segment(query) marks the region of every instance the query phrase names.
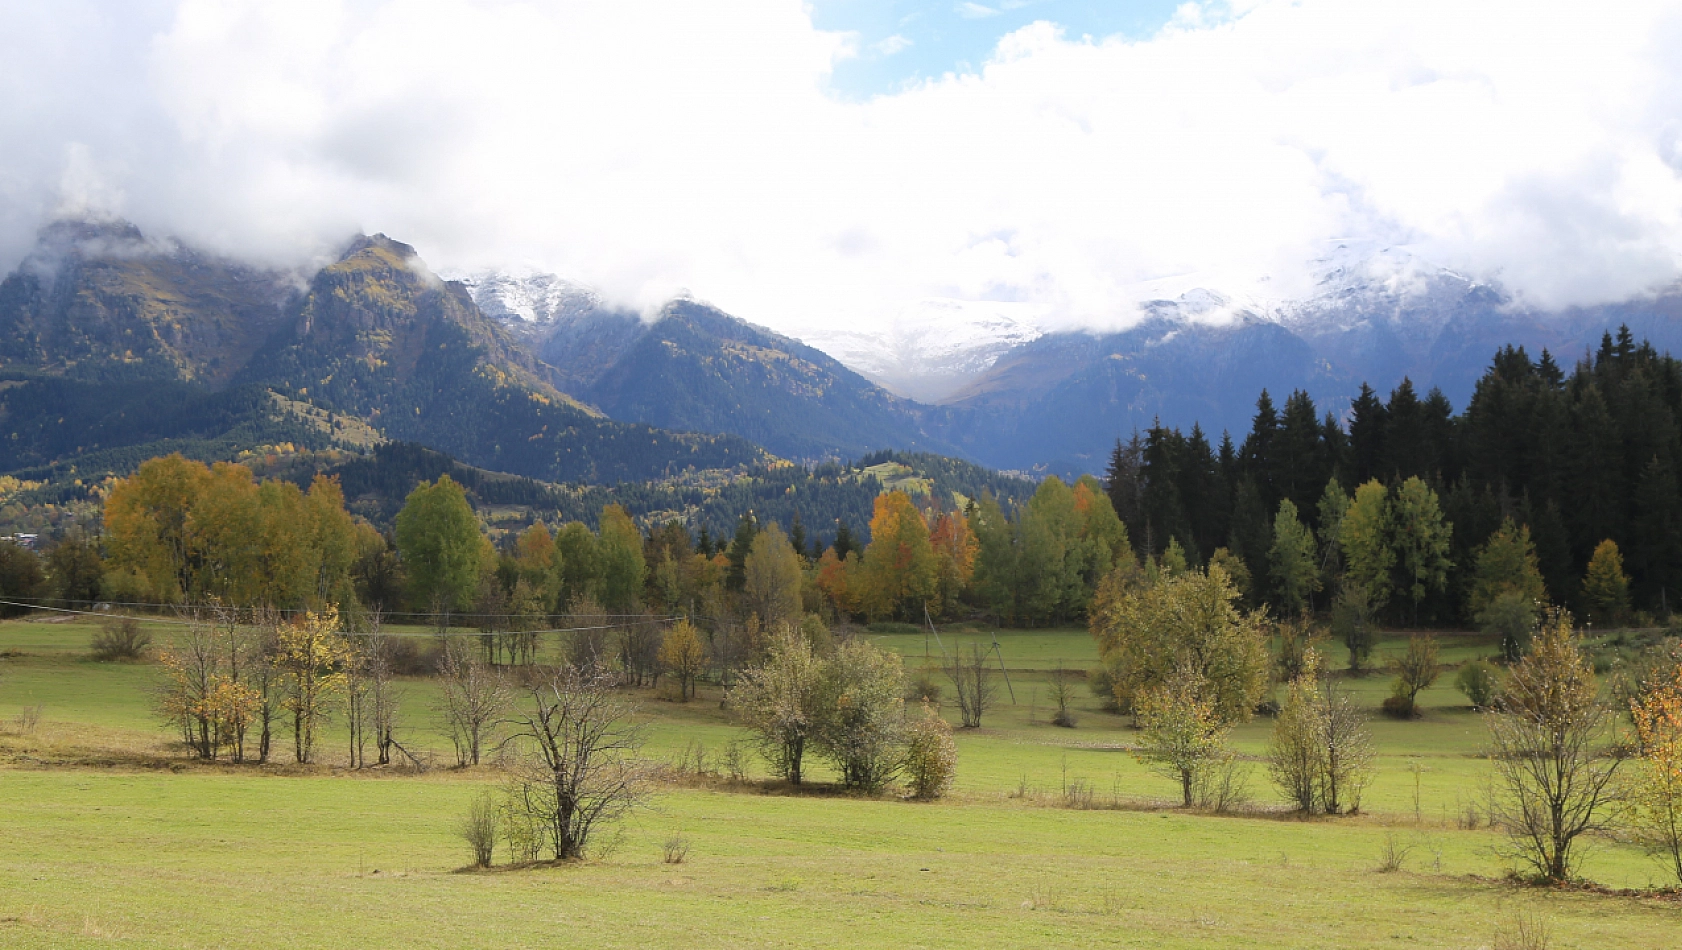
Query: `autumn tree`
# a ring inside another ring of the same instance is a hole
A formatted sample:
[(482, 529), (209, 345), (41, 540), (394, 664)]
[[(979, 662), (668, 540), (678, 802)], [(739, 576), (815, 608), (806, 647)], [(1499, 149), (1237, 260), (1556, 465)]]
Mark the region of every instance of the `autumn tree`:
[(260, 698), (251, 683), (250, 670), (264, 661), (254, 654), (231, 614), (203, 609), (190, 612), (191, 623), (158, 655), (163, 674), (156, 696), (159, 715), (179, 730), (183, 740), (195, 757), (213, 761), (227, 751), (236, 762), (244, 760), (246, 732), (257, 714)]
[(561, 559), (554, 535), (546, 524), (537, 521), (521, 533), (515, 542), (515, 562), (522, 578), (537, 595), (544, 613), (558, 612), (561, 582)]
[(1630, 703), (1639, 759), (1630, 786), (1634, 824), (1638, 841), (1665, 865), (1678, 884), (1682, 884), (1682, 661), (1657, 673), (1642, 694)]
[(350, 647), (339, 631), (339, 617), (336, 608), (329, 606), (319, 613), (307, 612), (281, 627), (274, 662), (281, 673), (284, 692), (282, 707), (292, 714), (295, 758), (298, 763), (313, 762), (315, 739), (320, 724), (329, 714), (334, 699), (343, 690), (345, 681), (344, 667)]
[(703, 643), (694, 625), (687, 618), (676, 622), (667, 633), (661, 646), (659, 656), (661, 667), (678, 683), (680, 701), (686, 702), (695, 695), (697, 680), (705, 668), (706, 656)]
[(145, 461), (130, 478), (118, 480), (107, 497), (103, 514), (113, 569), (131, 571), (148, 592), (162, 602), (171, 603), (179, 601), (191, 591), (193, 566), (190, 550), (188, 520), (192, 510), (212, 476), (208, 467), (177, 454)]
[(935, 592), (930, 604), (931, 609), (937, 617), (946, 616), (958, 606), (960, 596), (969, 586), (974, 570), (979, 544), (969, 526), (968, 520), (959, 512), (945, 511), (931, 515), (930, 538), (936, 561), (936, 577)]
[(798, 630), (786, 628), (775, 632), (762, 663), (744, 669), (736, 686), (727, 693), (727, 704), (757, 737), (758, 747), (774, 774), (800, 786), (808, 744), (813, 742), (822, 714), (819, 688), (825, 665)]
[(931, 800), (945, 794), (955, 780), (958, 754), (951, 727), (928, 701), (924, 701), (920, 716), (911, 718), (906, 726), (903, 771), (913, 798)]
[(1296, 507), (1288, 498), (1281, 502), (1273, 524), (1273, 543), (1269, 553), (1270, 571), (1281, 607), (1292, 612), (1308, 611), (1312, 595), (1321, 588), (1317, 548), (1312, 532), (1299, 519)]
[(856, 579), (850, 579), (851, 595), (861, 612), (873, 620), (886, 618), (914, 608), (918, 609), (936, 593), (937, 565), (926, 522), (905, 492), (896, 490), (877, 495), (871, 526), (871, 541), (865, 550)]
[(1622, 558), (1618, 545), (1608, 538), (1597, 545), (1589, 562), (1583, 583), (1583, 600), (1593, 621), (1603, 624), (1614, 624), (1622, 621), (1629, 611), (1629, 580), (1624, 571)]
[(802, 564), (800, 556), (777, 524), (773, 522), (756, 533), (744, 562), (743, 606), (746, 611), (756, 614), (764, 626), (775, 627), (798, 622), (802, 611), (801, 591), (802, 581)]
[(1238, 595), (1223, 571), (1216, 566), (1208, 571), (1190, 570), (1175, 576), (1164, 576), (1154, 583), (1125, 589), (1112, 602), (1094, 610), (1090, 627), (1114, 687), (1115, 699), (1123, 710), (1132, 711), (1139, 696), (1166, 682), (1175, 671), (1184, 669), (1202, 678), (1206, 699), (1222, 722), (1246, 721), (1269, 685), (1271, 661), (1267, 651), (1264, 614), (1244, 611), (1238, 606)]
[(1608, 754), (1607, 741), (1613, 718), (1599, 698), (1595, 676), (1575, 633), (1569, 612), (1553, 610), (1523, 660), (1514, 666), (1506, 678), (1496, 707), (1485, 714), (1499, 790), (1493, 813), (1507, 830), (1511, 855), (1551, 882), (1571, 879), (1577, 864), (1575, 845), (1580, 837), (1605, 828), (1618, 791), (1614, 780), (1622, 760)]
[(1268, 751), (1269, 771), (1276, 784), (1299, 811), (1331, 814), (1358, 811), (1363, 792), (1371, 780), (1374, 751), (1365, 719), (1351, 697), (1320, 676), (1318, 656), (1311, 656), (1302, 674), (1291, 681), (1274, 727)]
[(1198, 675), (1186, 669), (1177, 669), (1162, 683), (1145, 691), (1136, 704), (1141, 740), (1134, 754), (1137, 759), (1154, 770), (1180, 784), (1185, 808), (1194, 806), (1194, 794), (1200, 775), (1231, 757), (1226, 742), (1229, 725), (1217, 717), (1214, 707), (1204, 698), (1204, 684)]
[(874, 793), (879, 791), (893, 778), (902, 763), (904, 673), (900, 654), (882, 649), (861, 637), (840, 643), (822, 665), (816, 689), (816, 703), (819, 713), (814, 736), (817, 745), (840, 773), (844, 787)]

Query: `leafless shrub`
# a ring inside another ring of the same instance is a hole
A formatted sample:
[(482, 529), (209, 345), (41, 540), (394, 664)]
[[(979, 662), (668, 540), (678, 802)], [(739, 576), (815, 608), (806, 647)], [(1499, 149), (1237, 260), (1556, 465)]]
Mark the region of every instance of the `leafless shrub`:
[(1194, 777), (1193, 794), (1197, 807), (1223, 813), (1234, 811), (1245, 807), (1253, 801), (1250, 780), (1253, 768), (1251, 764), (1232, 755), (1212, 761), (1206, 768), (1198, 770)]
[(41, 723), (43, 707), (38, 705), (24, 707), (15, 719), (14, 725), (17, 732), (24, 735), (33, 734)]
[(498, 810), (495, 803), (488, 794), (481, 794), (470, 803), (468, 813), (459, 823), (457, 833), (469, 846), (472, 852), (474, 867), (486, 868), (491, 866), (498, 829)]
[(1540, 914), (1534, 911), (1518, 911), (1496, 931), (1491, 950), (1549, 950), (1552, 944), (1551, 928)]
[(663, 862), (667, 864), (679, 864), (684, 863), (690, 850), (690, 840), (680, 833), (670, 837), (663, 843)]
[(1095, 804), (1095, 789), (1091, 782), (1083, 778), (1076, 778), (1067, 782), (1064, 787), (1063, 798), (1063, 805), (1067, 808), (1082, 810), (1091, 810)]
[(1393, 833), (1387, 831), (1384, 844), (1380, 854), (1380, 862), (1378, 870), (1382, 873), (1391, 873), (1401, 870), (1406, 860), (1413, 849), (1411, 845), (1406, 845), (1399, 842)]
[(93, 659), (103, 662), (143, 659), (149, 650), (152, 642), (152, 636), (143, 630), (138, 620), (124, 617), (107, 619), (101, 623), (100, 630), (91, 638), (90, 651)]
[(727, 777), (733, 782), (739, 783), (745, 781), (748, 764), (748, 753), (741, 739), (733, 738), (726, 745), (721, 755), (721, 762)]

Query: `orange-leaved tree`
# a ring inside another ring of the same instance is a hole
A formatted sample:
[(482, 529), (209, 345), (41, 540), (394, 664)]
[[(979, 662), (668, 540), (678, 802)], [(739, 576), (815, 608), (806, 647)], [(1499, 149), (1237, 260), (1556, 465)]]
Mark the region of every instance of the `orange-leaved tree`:
[(937, 565), (926, 522), (905, 491), (891, 491), (876, 497), (871, 525), (871, 540), (861, 560), (857, 580), (850, 584), (857, 609), (872, 620), (884, 619), (901, 612), (918, 609), (935, 594), (937, 585)]

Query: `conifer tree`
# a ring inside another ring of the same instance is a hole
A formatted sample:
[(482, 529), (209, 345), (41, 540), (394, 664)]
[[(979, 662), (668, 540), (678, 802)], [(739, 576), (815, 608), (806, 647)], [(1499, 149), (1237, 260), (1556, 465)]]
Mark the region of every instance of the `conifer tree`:
[(1628, 610), (1629, 581), (1623, 569), (1622, 557), (1616, 543), (1608, 538), (1597, 545), (1589, 562), (1583, 583), (1583, 598), (1593, 621), (1606, 625), (1621, 622)]

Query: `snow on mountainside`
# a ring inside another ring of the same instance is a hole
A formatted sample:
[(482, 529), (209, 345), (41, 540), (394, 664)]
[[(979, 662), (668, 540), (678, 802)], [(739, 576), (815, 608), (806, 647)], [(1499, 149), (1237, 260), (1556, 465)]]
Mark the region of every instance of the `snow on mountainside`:
[(506, 272), (485, 271), (469, 274), (445, 275), (463, 283), (482, 312), (518, 332), (534, 333), (558, 323), (568, 323), (601, 307), (601, 297), (589, 288), (556, 275), (531, 269)]
[(875, 332), (818, 326), (793, 335), (895, 393), (924, 402), (939, 402), (991, 368), (1003, 354), (1044, 335), (1036, 325), (1039, 309), (1027, 304), (928, 298), (900, 310), (885, 330)]

